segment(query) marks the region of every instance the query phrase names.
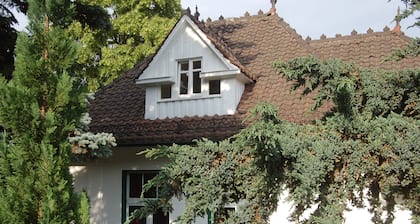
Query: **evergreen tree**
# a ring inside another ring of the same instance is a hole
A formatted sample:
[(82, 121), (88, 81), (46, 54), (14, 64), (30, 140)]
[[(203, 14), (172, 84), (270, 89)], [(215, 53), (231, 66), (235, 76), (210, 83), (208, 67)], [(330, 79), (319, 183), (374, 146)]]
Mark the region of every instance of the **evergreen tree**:
[[(173, 196), (186, 199), (186, 209), (179, 218), (182, 223), (191, 223), (196, 217), (211, 214), (214, 223), (268, 223), (269, 216), (276, 209), (280, 195), (286, 190), (289, 194), (288, 198), (295, 206), (290, 218), (298, 223), (343, 223), (344, 213), (350, 203), (358, 207), (368, 206), (374, 223), (392, 223), (396, 204), (412, 211), (412, 223), (420, 222), (419, 192), (420, 180), (420, 116), (420, 69), (394, 72), (359, 69), (352, 65), (337, 60), (321, 61), (313, 57), (306, 57), (293, 60), (287, 63), (279, 62), (274, 65), (278, 72), (296, 83), (294, 88), (304, 87), (303, 93), (307, 94), (314, 90), (319, 91), (314, 106), (314, 110), (326, 102), (335, 102), (332, 111), (326, 117), (311, 124), (303, 125), (279, 121), (277, 109), (266, 103), (259, 105), (251, 112), (250, 125), (232, 138), (217, 143), (206, 140), (197, 141), (196, 145), (177, 145), (148, 150), (144, 152), (148, 158), (166, 158), (170, 161), (162, 167), (162, 171), (142, 190), (147, 191), (150, 186), (159, 186), (160, 198), (133, 215), (146, 215), (161, 207), (168, 211), (172, 210), (171, 200)], [(222, 211), (225, 205), (236, 203), (239, 210), (233, 214), (227, 215)], [(369, 205), (363, 204), (365, 200), (369, 201)], [(309, 214), (308, 218), (304, 218), (304, 213)]]
[(64, 29), (71, 23), (75, 8), (71, 1), (67, 0), (48, 1), (30, 0), (28, 12), (29, 22), (29, 34), (21, 33), (18, 38), (16, 50), (16, 69), (13, 75), (13, 79), (7, 82), (3, 77), (0, 81), (0, 124), (8, 133), (4, 132), (0, 147), (0, 223), (67, 223), (71, 222), (80, 223), (86, 223), (86, 197), (77, 195), (73, 190), (73, 181), (68, 169), (71, 156), (71, 146), (68, 140), (69, 133), (74, 131), (82, 113), (86, 111), (87, 100), (84, 86), (77, 74), (70, 72), (78, 53), (78, 45), (64, 33)]

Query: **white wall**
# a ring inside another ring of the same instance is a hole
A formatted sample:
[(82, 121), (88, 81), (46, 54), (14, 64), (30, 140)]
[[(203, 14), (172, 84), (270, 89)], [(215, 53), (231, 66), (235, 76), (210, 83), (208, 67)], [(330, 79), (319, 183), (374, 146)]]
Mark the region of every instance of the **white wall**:
[[(287, 201), (286, 202), (287, 194), (286, 192), (280, 199), (278, 204), (277, 211), (270, 218), (270, 224), (293, 224), (293, 222), (290, 222), (287, 218), (293, 210), (292, 203)], [(345, 224), (369, 224), (374, 222), (371, 222), (372, 214), (370, 214), (366, 208), (358, 208), (354, 207), (349, 204), (348, 207), (351, 210), (344, 212)], [(398, 207), (395, 213), (394, 224), (410, 224), (411, 212)], [(307, 218), (310, 212), (314, 211), (314, 207), (313, 210), (309, 212), (304, 214), (305, 218)], [(369, 203), (365, 202), (365, 206)]]
[[(145, 119), (159, 119), (179, 117), (190, 116), (202, 116), (206, 115), (210, 116), (215, 115), (231, 115), (235, 113), (238, 104), (244, 88), (244, 84), (234, 78), (221, 80), (221, 95), (210, 95), (206, 94), (208, 87), (208, 81), (203, 80), (204, 84), (202, 88), (203, 92), (200, 96), (194, 97), (187, 96), (181, 99), (175, 96), (176, 93), (172, 93), (173, 99), (160, 100), (160, 87), (158, 86), (147, 87), (146, 92), (146, 108)], [(173, 85), (173, 89), (177, 89), (177, 85)]]
[[(231, 71), (237, 72), (240, 70), (236, 66), (230, 63), (214, 46), (203, 32), (197, 28), (195, 24), (187, 17), (183, 17), (177, 25), (147, 68), (146, 68), (138, 79), (138, 81), (147, 83), (146, 86), (145, 119), (158, 119), (189, 116), (220, 115), (234, 114), (244, 89), (244, 83), (235, 77), (223, 78), (221, 82), (221, 94), (216, 96), (208, 94), (208, 80), (202, 78), (202, 93), (198, 94), (179, 95), (180, 78), (178, 72), (178, 63), (180, 60), (193, 59), (200, 59), (202, 64), (201, 72), (206, 73), (212, 72)], [(172, 87), (172, 95), (171, 99), (160, 100), (160, 87), (162, 79), (166, 82), (173, 82)]]
[[(135, 156), (140, 150), (137, 146), (130, 148), (119, 148), (114, 151), (114, 155), (110, 158), (84, 164), (74, 165), (69, 168), (74, 177), (75, 189), (79, 191), (83, 189), (87, 190), (91, 206), (90, 212), (92, 224), (114, 224), (121, 223), (122, 199), (122, 170), (159, 170), (164, 161), (162, 160), (152, 161), (148, 160), (141, 156)], [(170, 214), (170, 221), (175, 220), (182, 212), (184, 202), (173, 199), (174, 208), (174, 212)], [(197, 219), (197, 224), (207, 224), (206, 219)]]

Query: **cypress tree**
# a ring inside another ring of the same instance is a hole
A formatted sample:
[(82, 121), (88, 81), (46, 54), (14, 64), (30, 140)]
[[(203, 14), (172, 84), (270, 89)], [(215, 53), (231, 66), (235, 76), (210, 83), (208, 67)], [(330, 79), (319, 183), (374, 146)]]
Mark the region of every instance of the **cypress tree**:
[(6, 130), (3, 134), (0, 146), (0, 223), (82, 223), (79, 213), (86, 215), (82, 208), (86, 206), (85, 199), (74, 192), (72, 177), (68, 169), (71, 158), (71, 146), (68, 140), (69, 133), (74, 131), (82, 113), (86, 111), (86, 96), (85, 87), (76, 74), (71, 72), (71, 68), (77, 56), (78, 50), (76, 42), (66, 36), (64, 30), (72, 20), (74, 9), (71, 0), (57, 0), (51, 1), (29, 0), (28, 18), (30, 22), (28, 27), (29, 33), (20, 33), (17, 41), (15, 69), (12, 80), (8, 81), (0, 77), (0, 125)]

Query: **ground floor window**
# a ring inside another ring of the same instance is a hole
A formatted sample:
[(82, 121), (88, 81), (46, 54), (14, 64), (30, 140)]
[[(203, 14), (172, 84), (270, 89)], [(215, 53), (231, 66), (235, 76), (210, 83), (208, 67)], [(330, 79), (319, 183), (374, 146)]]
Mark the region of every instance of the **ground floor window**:
[[(123, 171), (123, 191), (122, 200), (123, 204), (122, 213), (122, 223), (124, 223), (130, 215), (131, 213), (145, 205), (145, 200), (154, 200), (158, 198), (158, 188), (153, 188), (148, 191), (144, 193), (143, 198), (140, 198), (143, 187), (146, 183), (157, 175), (158, 171)], [(169, 218), (168, 214), (164, 214), (161, 210), (156, 213), (148, 216), (148, 217), (131, 221), (130, 224), (169, 224)]]

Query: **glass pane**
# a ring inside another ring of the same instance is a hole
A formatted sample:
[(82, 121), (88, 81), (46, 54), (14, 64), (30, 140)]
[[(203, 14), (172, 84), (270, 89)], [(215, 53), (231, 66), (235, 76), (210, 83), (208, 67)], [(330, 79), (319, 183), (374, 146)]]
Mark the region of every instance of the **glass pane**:
[(193, 72), (193, 93), (201, 93), (201, 83), (200, 72)]
[(180, 82), (180, 94), (187, 94), (188, 92), (188, 77), (186, 73), (181, 73)]
[(142, 189), (142, 174), (140, 173), (129, 173), (129, 197), (132, 198), (140, 198), (141, 193)]
[(163, 211), (160, 208), (159, 211), (158, 211), (154, 214), (153, 215), (153, 224), (169, 224), (169, 218), (168, 214), (165, 215)]
[(201, 69), (201, 61), (193, 61), (193, 69)]
[(161, 88), (161, 99), (166, 99), (171, 98), (171, 85), (169, 84), (165, 85), (162, 85)]
[[(157, 190), (155, 186), (153, 189), (152, 187), (149, 191), (145, 192), (144, 197), (147, 198), (157, 198)], [(144, 183), (146, 183), (157, 175), (157, 173), (144, 173)]]
[(209, 83), (209, 93), (210, 95), (215, 94), (220, 94), (221, 90), (220, 89), (220, 80), (210, 80)]
[(181, 71), (188, 71), (189, 69), (189, 63), (187, 62), (180, 62), (180, 65)]
[[(146, 218), (143, 218), (141, 219), (138, 218), (133, 220), (129, 223), (132, 224), (146, 224)], [(140, 206), (129, 206), (129, 213), (127, 214), (132, 215), (130, 214), (136, 210), (136, 209), (140, 209), (142, 207)]]

